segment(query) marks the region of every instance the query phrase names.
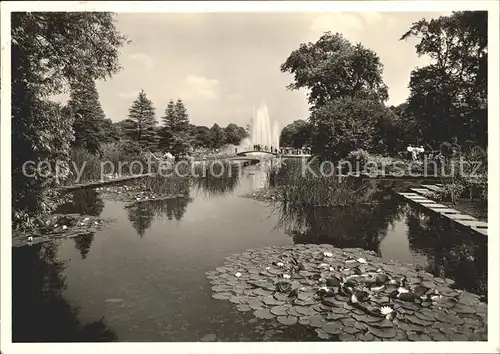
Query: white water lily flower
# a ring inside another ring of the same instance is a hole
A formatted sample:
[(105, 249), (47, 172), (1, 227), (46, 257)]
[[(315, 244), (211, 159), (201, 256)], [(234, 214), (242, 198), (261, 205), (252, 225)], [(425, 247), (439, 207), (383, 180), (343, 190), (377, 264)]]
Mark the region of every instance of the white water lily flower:
[(383, 315), (387, 315), (393, 312), (393, 309), (387, 306), (382, 306), (380, 310), (381, 314)]
[(358, 258), (357, 261), (360, 263), (364, 263), (362, 264), (366, 263), (366, 259), (362, 258)]
[(430, 297), (431, 301), (435, 302), (440, 300), (441, 299), (441, 295), (434, 295)]
[(327, 257), (333, 257), (333, 253), (329, 252), (324, 252), (324, 256)]
[(85, 224), (82, 222), (79, 224), (82, 226)]
[(319, 290), (323, 290), (327, 291), (330, 289), (328, 287), (324, 286), (323, 286), (319, 288)]
[(265, 270), (270, 270), (271, 268), (270, 267), (266, 267)]
[(97, 225), (98, 225), (98, 221), (95, 221), (94, 224)]
[(68, 226), (64, 225), (62, 227), (63, 230), (67, 229), (67, 227)]
[(54, 224), (54, 226), (52, 227), (57, 228), (58, 224)]
[(287, 274), (283, 274), (283, 278), (285, 279), (289, 279), (291, 276)]
[(238, 272), (236, 272), (235, 275), (236, 277), (240, 277), (242, 274)]
[(334, 271), (334, 268), (333, 267), (329, 267), (329, 271), (332, 272)]
[(281, 262), (278, 262), (277, 265), (279, 267), (281, 267), (285, 265)]
[(405, 288), (401, 287), (399, 287), (398, 292), (401, 293), (409, 293), (409, 290)]

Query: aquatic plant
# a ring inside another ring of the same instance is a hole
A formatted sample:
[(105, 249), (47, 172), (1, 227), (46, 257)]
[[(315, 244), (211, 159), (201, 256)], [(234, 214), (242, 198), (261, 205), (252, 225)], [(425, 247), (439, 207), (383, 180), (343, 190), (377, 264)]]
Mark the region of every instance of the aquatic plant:
[(355, 178), (343, 177), (333, 174), (325, 169), (321, 170), (319, 163), (314, 162), (310, 165), (312, 172), (307, 172), (302, 166), (302, 161), (293, 160), (284, 162), (280, 167), (269, 170), (268, 175), (269, 184), (277, 189), (276, 196), (276, 202), (299, 206), (327, 206), (350, 205), (360, 203), (369, 202), (370, 198), (369, 192), (372, 188), (366, 183)]
[(398, 262), (383, 262), (371, 252), (355, 248), (341, 249), (328, 245), (315, 245), (308, 244), (275, 246), (254, 249), (227, 257), (224, 265), (207, 273), (207, 278), (211, 280), (214, 299), (227, 300), (236, 305), (237, 311), (250, 312), (259, 319), (276, 319), (283, 327), (298, 324), (315, 328), (318, 336), (323, 339), (346, 341), (371, 341), (376, 339), (402, 341), (439, 341), (448, 340), (471, 341), (484, 340), (487, 336), (487, 305), (477, 295), (453, 289), (454, 280), (437, 278), (422, 270), (413, 269)]

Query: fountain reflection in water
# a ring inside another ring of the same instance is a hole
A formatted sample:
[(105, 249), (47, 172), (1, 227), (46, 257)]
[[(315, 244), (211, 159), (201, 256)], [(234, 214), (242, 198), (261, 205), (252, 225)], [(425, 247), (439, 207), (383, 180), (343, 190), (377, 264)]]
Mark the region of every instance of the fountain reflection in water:
[(260, 145), (262, 149), (266, 146), (269, 150), (271, 147), (275, 148), (279, 148), (279, 142), (280, 130), (277, 121), (272, 124), (269, 116), (268, 107), (263, 103), (256, 109), (254, 109), (252, 121), (250, 138), (244, 142), (245, 146), (241, 146), (245, 149), (249, 147), (253, 150), (253, 145)]

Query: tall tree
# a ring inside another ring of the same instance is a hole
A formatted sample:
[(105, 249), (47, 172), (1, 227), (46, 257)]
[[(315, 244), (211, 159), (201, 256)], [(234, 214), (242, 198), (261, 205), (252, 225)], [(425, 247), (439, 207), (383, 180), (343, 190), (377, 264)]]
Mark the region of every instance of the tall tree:
[(223, 128), (226, 136), (226, 141), (224, 141), (228, 144), (239, 145), (242, 139), (246, 138), (247, 137), (247, 133), (245, 129), (233, 123), (229, 123), (227, 127)]
[(213, 143), (212, 147), (216, 149), (220, 148), (221, 147), (225, 144), (226, 136), (224, 131), (219, 125), (215, 123), (211, 128)]
[(68, 85), (89, 78), (96, 80), (108, 78), (119, 70), (119, 49), (127, 40), (115, 27), (113, 14), (102, 12), (16, 12), (11, 14), (11, 62), (16, 64), (11, 67), (12, 121), (12, 206), (14, 227), (23, 226), (28, 227), (34, 225), (34, 220), (38, 215), (51, 212), (63, 201), (56, 188), (70, 169), (60, 170), (57, 176), (53, 173), (39, 174), (34, 178), (29, 176), (36, 171), (33, 165), (23, 172), (23, 165), (30, 160), (36, 164), (47, 160), (51, 165), (51, 172), (55, 171), (55, 163), (68, 162), (70, 145), (74, 137), (72, 131), (72, 121), (62, 117), (60, 105), (48, 101), (49, 96), (63, 93)]
[(161, 132), (161, 140), (160, 138), (161, 147), (164, 149), (170, 150), (173, 143), (173, 132), (175, 129), (175, 123), (176, 119), (175, 114), (175, 105), (173, 100), (170, 100), (166, 107), (164, 115), (161, 119), (162, 119), (163, 125)]
[(75, 139), (73, 144), (84, 148), (94, 154), (100, 152), (100, 145), (104, 138), (104, 121), (106, 117), (99, 101), (99, 96), (94, 79), (87, 78), (72, 85), (71, 90), (70, 98), (67, 104), (68, 113), (73, 121), (73, 127)]
[(162, 118), (164, 124), (163, 131), (163, 147), (168, 149), (175, 157), (184, 155), (188, 150), (190, 146), (190, 140), (189, 129), (190, 131), (189, 116), (182, 100), (178, 99), (174, 104), (173, 100), (170, 100), (165, 111), (165, 115)]
[(205, 126), (195, 126), (191, 131), (191, 136), (193, 143), (194, 147), (204, 147), (209, 148), (213, 146), (213, 137), (212, 130), (209, 128)]
[(382, 80), (383, 65), (376, 53), (360, 44), (353, 45), (339, 33), (334, 34), (327, 32), (315, 43), (301, 44), (298, 49), (294, 50), (280, 68), (282, 72), (288, 72), (294, 75), (294, 82), (287, 87), (293, 90), (304, 88), (309, 90), (309, 103), (315, 106), (321, 106), (335, 99), (369, 94), (373, 98), (383, 101), (388, 98), (387, 87)]
[(455, 12), (451, 15), (429, 20), (424, 19), (412, 24), (411, 28), (400, 38), (403, 40), (415, 36), (421, 40), (416, 46), (417, 55), (427, 55), (433, 60), (431, 64), (414, 70), (411, 75), (408, 105), (421, 126), (424, 139), (436, 145), (440, 142), (455, 140), (463, 144), (472, 141), (484, 147), (487, 143), (487, 11), (468, 11), (464, 12)]
[(144, 148), (150, 149), (155, 147), (158, 139), (155, 128), (157, 123), (155, 116), (155, 110), (152, 101), (148, 99), (144, 91), (142, 89), (137, 98), (133, 103), (129, 110), (129, 119), (135, 123), (135, 134), (132, 134), (132, 129), (129, 130), (131, 139), (135, 140)]
[(311, 127), (310, 123), (303, 120), (297, 120), (284, 127), (280, 135), (280, 146), (284, 146), (298, 148), (298, 149), (309, 143), (310, 143), (312, 131), (311, 132), (312, 127)]
[(348, 153), (357, 149), (362, 149), (369, 150), (373, 148), (373, 140), (376, 135), (377, 129), (377, 122), (382, 121), (388, 115), (393, 113), (381, 103), (370, 99), (350, 98), (343, 98), (331, 102), (326, 105), (316, 109), (312, 113), (310, 118), (313, 128), (313, 153), (328, 159), (337, 160), (347, 157)]

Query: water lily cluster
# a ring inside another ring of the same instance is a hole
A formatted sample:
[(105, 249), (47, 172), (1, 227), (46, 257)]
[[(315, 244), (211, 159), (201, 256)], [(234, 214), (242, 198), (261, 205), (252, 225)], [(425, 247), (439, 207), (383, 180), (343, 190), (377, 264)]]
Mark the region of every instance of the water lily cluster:
[(275, 319), (283, 325), (301, 324), (314, 328), (320, 338), (345, 341), (396, 340), (415, 340), (428, 341), (451, 340), (484, 340), (487, 335), (487, 305), (480, 301), (479, 296), (453, 288), (453, 280), (437, 278), (425, 271), (413, 269), (396, 262), (383, 263), (374, 253), (356, 249), (337, 249), (329, 245), (286, 245), (253, 250), (228, 257), (224, 266), (208, 273), (215, 299), (228, 300), (237, 305), (238, 311), (253, 311), (254, 316), (261, 319)]

